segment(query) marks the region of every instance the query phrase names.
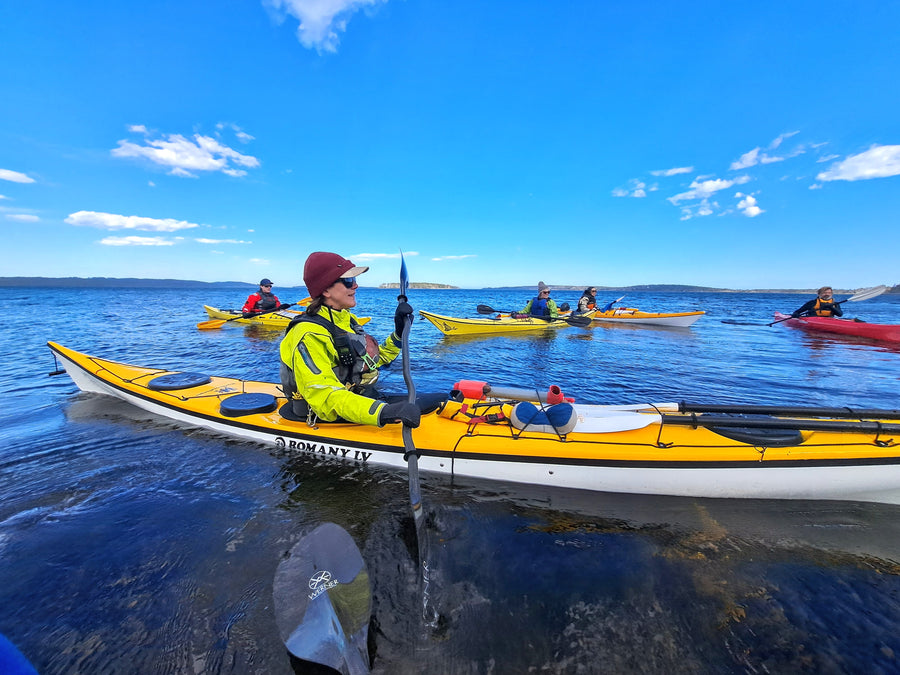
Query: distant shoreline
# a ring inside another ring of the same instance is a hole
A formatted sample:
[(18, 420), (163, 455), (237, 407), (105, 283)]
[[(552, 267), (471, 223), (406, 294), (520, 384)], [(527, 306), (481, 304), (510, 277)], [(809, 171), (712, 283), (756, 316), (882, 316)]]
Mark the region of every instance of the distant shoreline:
[[(256, 284), (235, 281), (211, 282), (188, 280), (93, 277), (89, 278), (73, 277), (54, 278), (50, 277), (0, 277), (0, 287), (14, 288), (18, 287), (39, 288), (109, 288), (184, 289), (256, 289)], [(733, 289), (671, 284), (649, 284), (642, 285), (615, 287), (596, 286), (598, 293), (659, 292), (690, 293), (755, 293), (815, 294), (815, 289)], [(444, 284), (416, 282), (409, 284), (411, 288), (453, 291), (462, 290), (511, 291), (527, 293), (536, 290), (534, 285), (522, 286), (486, 287), (479, 289), (465, 289)], [(587, 285), (551, 285), (553, 291), (582, 292)], [(835, 289), (837, 295), (851, 294), (860, 289)], [(380, 289), (396, 289), (400, 284), (381, 284)], [(889, 288), (888, 293), (900, 293), (900, 284)], [(282, 289), (306, 287), (300, 286), (281, 286)]]

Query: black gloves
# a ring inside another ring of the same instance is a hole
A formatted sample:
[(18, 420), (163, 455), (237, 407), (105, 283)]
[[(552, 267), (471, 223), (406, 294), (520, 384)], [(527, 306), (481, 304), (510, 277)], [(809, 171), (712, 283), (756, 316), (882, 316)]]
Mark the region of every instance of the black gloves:
[(283, 310), (287, 309), (292, 305), (285, 303), (283, 303), (279, 305), (278, 310)]
[(379, 426), (389, 423), (401, 422), (406, 426), (413, 428), (419, 427), (420, 421), (420, 410), (416, 405), (408, 402), (393, 403), (385, 404), (381, 410), (379, 416)]
[(399, 302), (396, 310), (394, 319), (395, 323), (395, 333), (398, 339), (402, 338), (404, 328), (407, 322), (412, 321), (413, 309), (406, 301)]

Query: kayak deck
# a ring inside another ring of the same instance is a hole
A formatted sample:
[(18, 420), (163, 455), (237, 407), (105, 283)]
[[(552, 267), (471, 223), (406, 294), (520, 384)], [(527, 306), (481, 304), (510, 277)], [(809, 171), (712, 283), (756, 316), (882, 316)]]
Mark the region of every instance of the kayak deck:
[(523, 318), (512, 318), (507, 315), (496, 318), (463, 318), (451, 317), (420, 310), (419, 314), (426, 319), (445, 335), (473, 335), (532, 332), (564, 327), (569, 325), (565, 320), (545, 320), (533, 317)]
[[(455, 396), (422, 417), (421, 425), (412, 431), (421, 471), (597, 491), (705, 497), (807, 499), (845, 499), (900, 503), (900, 443), (900, 425), (884, 420), (876, 422), (767, 418), (771, 426), (793, 429), (794, 440), (774, 442), (757, 429), (733, 434), (720, 425), (730, 426), (718, 416), (714, 425), (706, 415), (667, 414), (662, 403), (631, 406), (574, 405), (577, 421), (569, 433), (559, 434), (536, 428), (515, 429), (510, 423), (515, 401), (487, 397), (479, 401)], [(278, 411), (286, 401), (277, 384), (129, 365), (90, 356), (51, 342), (47, 344), (82, 391), (113, 396), (177, 423), (260, 443), (276, 451), (298, 452), (324, 460), (342, 460), (406, 468), (400, 424), (378, 427), (345, 423), (298, 422), (282, 418)]]

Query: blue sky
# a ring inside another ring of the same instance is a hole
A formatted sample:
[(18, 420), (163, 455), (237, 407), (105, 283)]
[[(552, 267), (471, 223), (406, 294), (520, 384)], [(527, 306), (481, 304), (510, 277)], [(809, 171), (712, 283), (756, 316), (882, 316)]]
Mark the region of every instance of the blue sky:
[(0, 4), (0, 276), (108, 276), (257, 282), (264, 275), (281, 287), (302, 285), (302, 262), (314, 250), (333, 250), (371, 267), (365, 286), (397, 280), (401, 248), (412, 280), (472, 287), (537, 284), (614, 285), (674, 283), (733, 288), (855, 288), (900, 282), (895, 253), (900, 247), (900, 2), (728, 2), (377, 0), (160, 0), (148, 3), (30, 0)]

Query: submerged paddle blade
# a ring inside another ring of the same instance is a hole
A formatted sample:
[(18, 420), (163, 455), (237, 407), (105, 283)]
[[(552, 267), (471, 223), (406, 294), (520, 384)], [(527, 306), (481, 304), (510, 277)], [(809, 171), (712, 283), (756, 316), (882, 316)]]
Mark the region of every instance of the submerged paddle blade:
[(574, 316), (576, 317), (563, 318), (566, 322), (573, 326), (584, 328), (589, 328), (592, 324), (592, 320), (590, 317), (582, 316)]
[(372, 610), (371, 590), (366, 565), (352, 537), (341, 526), (326, 522), (302, 538), (292, 549), (288, 558), (279, 564), (273, 586), (276, 623), (280, 634), (289, 652), (301, 660), (326, 666), (346, 675), (369, 673), (368, 647), (368, 628)]

